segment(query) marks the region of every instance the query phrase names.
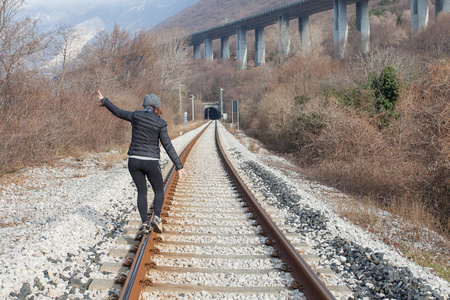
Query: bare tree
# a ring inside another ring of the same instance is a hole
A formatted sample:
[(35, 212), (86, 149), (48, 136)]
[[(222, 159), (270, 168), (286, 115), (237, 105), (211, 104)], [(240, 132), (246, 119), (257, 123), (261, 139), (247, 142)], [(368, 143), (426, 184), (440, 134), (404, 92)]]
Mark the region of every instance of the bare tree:
[(127, 52), (124, 58), (125, 60), (123, 64), (124, 70), (124, 79), (127, 84), (133, 79), (139, 78), (141, 82), (142, 81), (149, 82), (143, 78), (148, 78), (148, 75), (152, 74), (154, 70), (154, 64), (158, 55), (155, 43), (149, 33), (141, 31), (132, 39), (130, 41), (127, 46)]
[(19, 11), (21, 6), (24, 4), (24, 0), (0, 0), (0, 34), (2, 33), (4, 29), (9, 27), (14, 21), (14, 19)]
[(398, 72), (404, 81), (409, 82), (416, 80), (419, 74), (417, 72), (417, 58), (413, 56), (394, 48), (383, 46), (371, 46), (368, 53), (357, 52), (353, 57), (350, 57), (351, 68), (361, 72), (364, 76), (364, 78), (368, 78), (369, 74), (373, 73), (379, 76), (382, 70), (389, 66), (393, 66)]
[(117, 75), (123, 73), (121, 62), (126, 54), (128, 50), (130, 39), (129, 33), (125, 30), (121, 30), (117, 24), (115, 24), (112, 32), (110, 33), (102, 32), (96, 36), (91, 48), (91, 54), (97, 58), (99, 62), (105, 66), (111, 72)]
[(18, 72), (27, 67), (28, 59), (35, 53), (42, 49), (41, 37), (38, 33), (37, 28), (37, 22), (27, 18), (18, 19), (18, 14), (19, 10), (24, 1), (22, 0), (1, 0), (0, 5), (0, 82), (2, 102), (10, 101), (13, 96), (13, 92), (16, 92), (19, 82), (12, 80), (14, 72)]
[(78, 52), (79, 44), (81, 37), (81, 32), (75, 28), (64, 25), (61, 24), (57, 30), (55, 36), (54, 44), (55, 48), (55, 56), (53, 60), (49, 64), (49, 65), (53, 72), (54, 80), (56, 80), (57, 84), (55, 91), (55, 97), (58, 98), (64, 86), (65, 82), (65, 76), (67, 72), (69, 66), (72, 61), (78, 56)]
[(161, 32), (156, 35), (156, 40), (158, 51), (160, 56), (155, 66), (161, 77), (161, 86), (170, 89), (174, 86), (176, 81), (183, 81), (186, 70), (183, 68), (187, 63), (189, 59), (186, 49), (189, 45), (189, 41), (186, 34), (182, 31), (178, 29), (171, 30), (166, 30)]

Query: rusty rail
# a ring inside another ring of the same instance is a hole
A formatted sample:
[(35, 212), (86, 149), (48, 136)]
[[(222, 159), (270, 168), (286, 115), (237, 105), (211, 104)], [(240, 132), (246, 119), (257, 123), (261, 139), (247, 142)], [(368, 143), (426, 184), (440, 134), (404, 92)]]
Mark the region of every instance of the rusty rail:
[[(157, 239), (157, 234), (153, 231), (150, 233), (145, 235), (142, 239), (132, 264), (120, 296), (120, 300), (139, 300), (142, 287), (155, 284), (150, 279), (144, 277), (150, 267), (149, 263), (150, 259), (153, 254), (156, 254), (160, 251), (154, 246), (156, 237)], [(173, 166), (164, 187), (164, 202), (161, 215), (165, 210), (165, 204), (168, 197), (167, 191), (175, 184), (178, 179), (178, 176), (175, 171)], [(209, 126), (211, 124), (208, 124), (188, 145), (183, 151), (180, 156), (180, 160), (184, 164), (192, 148), (198, 139)]]
[[(276, 249), (277, 255), (287, 265), (287, 269), (293, 277), (294, 281), (291, 287), (299, 289), (304, 293), (307, 298), (311, 300), (321, 299), (336, 299), (316, 275), (271, 219), (242, 180), (225, 154), (219, 138), (217, 123), (216, 128), (215, 137), (220, 156), (225, 168), (236, 185), (241, 194), (246, 200), (257, 220), (262, 227), (265, 235), (268, 237), (267, 241)], [(149, 263), (152, 255), (159, 253), (159, 251), (155, 246), (156, 233), (152, 232), (143, 237), (127, 278), (121, 293), (120, 299), (125, 300), (131, 299), (135, 300), (139, 299), (142, 288), (154, 284), (149, 278), (145, 278), (146, 271), (152, 266)], [(163, 214), (170, 196), (168, 192), (176, 183), (178, 178), (173, 167), (164, 188), (165, 195), (162, 215)], [(181, 161), (184, 163), (194, 144), (209, 125), (193, 139), (180, 156)]]
[(305, 261), (291, 244), (289, 240), (283, 234), (261, 206), (255, 197), (242, 180), (225, 154), (219, 138), (218, 128), (216, 122), (216, 131), (215, 135), (220, 157), (231, 178), (249, 205), (257, 220), (263, 228), (265, 234), (268, 238), (268, 242), (278, 251), (278, 255), (284, 263), (286, 263), (294, 280), (291, 288), (299, 288), (309, 300), (335, 299), (334, 297), (324, 284), (311, 269)]

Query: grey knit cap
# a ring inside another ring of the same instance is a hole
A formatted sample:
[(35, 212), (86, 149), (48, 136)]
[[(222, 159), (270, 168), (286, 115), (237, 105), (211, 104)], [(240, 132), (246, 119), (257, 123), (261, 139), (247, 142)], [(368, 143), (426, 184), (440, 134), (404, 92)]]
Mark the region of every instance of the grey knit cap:
[(150, 95), (145, 95), (144, 100), (142, 104), (143, 107), (154, 106), (159, 108), (161, 105), (161, 103), (159, 99), (156, 95), (152, 94)]

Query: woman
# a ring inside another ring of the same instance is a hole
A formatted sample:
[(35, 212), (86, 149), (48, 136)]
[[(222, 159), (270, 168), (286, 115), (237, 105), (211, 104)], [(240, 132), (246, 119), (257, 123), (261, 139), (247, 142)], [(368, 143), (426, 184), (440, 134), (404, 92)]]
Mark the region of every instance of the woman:
[[(132, 137), (128, 153), (129, 157), (128, 164), (128, 169), (138, 190), (137, 206), (143, 223), (141, 230), (148, 232), (151, 226), (156, 233), (162, 233), (162, 222), (160, 216), (164, 200), (164, 189), (161, 171), (159, 163), (160, 153), (159, 140), (174, 164), (180, 178), (186, 175), (181, 162), (172, 144), (167, 131), (167, 124), (160, 116), (162, 113), (160, 108), (161, 104), (159, 98), (153, 94), (145, 96), (142, 106), (145, 108), (141, 111), (126, 111), (118, 108), (98, 91), (98, 97), (101, 103), (101, 106), (105, 106), (111, 113), (120, 118), (131, 122), (132, 128)], [(147, 216), (147, 190), (146, 177), (150, 181), (154, 194), (154, 214), (150, 221)]]

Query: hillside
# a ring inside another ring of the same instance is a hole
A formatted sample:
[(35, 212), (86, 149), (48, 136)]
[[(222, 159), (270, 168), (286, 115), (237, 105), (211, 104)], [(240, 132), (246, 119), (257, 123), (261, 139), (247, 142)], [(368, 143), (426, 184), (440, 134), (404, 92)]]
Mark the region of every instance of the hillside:
[(274, 6), (281, 5), (293, 2), (292, 0), (230, 0), (226, 1), (206, 0), (201, 0), (170, 18), (162, 22), (155, 27), (157, 29), (164, 29), (176, 27), (183, 28), (189, 32), (194, 32), (222, 24), (226, 20), (230, 21), (245, 17), (260, 11)]
[[(254, 13), (280, 5), (291, 3), (294, 0), (230, 0), (226, 1), (206, 0), (200, 0), (190, 6), (155, 26), (155, 29), (182, 28), (191, 33), (205, 29), (248, 16)], [(370, 1), (369, 5), (372, 10), (371, 13), (375, 15), (389, 11), (393, 13), (399, 14), (404, 11), (409, 9), (409, 1), (401, 0), (385, 0), (383, 1)], [(331, 10), (314, 16), (315, 20), (319, 19), (331, 25), (333, 14)], [(354, 5), (351, 5), (347, 7), (350, 14), (354, 10)], [(431, 14), (434, 8), (430, 8)]]

